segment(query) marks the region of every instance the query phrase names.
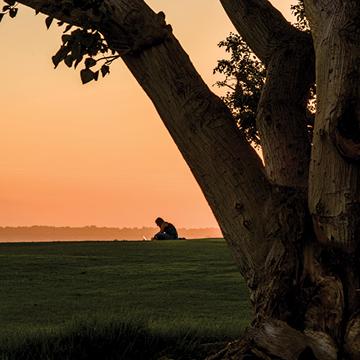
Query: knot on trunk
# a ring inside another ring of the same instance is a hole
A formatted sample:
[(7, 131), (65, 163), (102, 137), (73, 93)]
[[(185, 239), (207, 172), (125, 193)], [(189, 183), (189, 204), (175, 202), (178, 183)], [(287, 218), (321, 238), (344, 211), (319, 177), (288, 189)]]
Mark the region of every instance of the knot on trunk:
[[(360, 107), (356, 98), (351, 98), (346, 100), (345, 99), (341, 112), (341, 114), (338, 119), (337, 124), (334, 135), (334, 139), (335, 145), (341, 155), (346, 159), (352, 161), (360, 161)], [(356, 77), (359, 82), (359, 72), (354, 72), (351, 74), (351, 78)]]

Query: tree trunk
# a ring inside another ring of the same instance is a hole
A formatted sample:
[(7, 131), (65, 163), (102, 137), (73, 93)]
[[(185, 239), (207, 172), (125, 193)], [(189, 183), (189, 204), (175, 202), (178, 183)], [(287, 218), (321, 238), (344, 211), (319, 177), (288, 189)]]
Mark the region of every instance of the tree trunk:
[(360, 170), (359, 166), (360, 152), (360, 32), (360, 4), (355, 1), (332, 1), (323, 8), (324, 4), (307, 1), (308, 18), (316, 31), (313, 33), (316, 56), (317, 89), (319, 102), (314, 132), (314, 142), (310, 172), (309, 204), (319, 245), (326, 249), (328, 266), (340, 279), (344, 292), (342, 335), (340, 341), (345, 342), (346, 351), (353, 358), (360, 359), (360, 320), (358, 315), (359, 307), (359, 257), (360, 213)]
[[(237, 128), (230, 112), (219, 98), (213, 94), (202, 80), (166, 23), (162, 13), (156, 14), (141, 0), (104, 0), (97, 13), (72, 5), (72, 11), (62, 11), (62, 1), (48, 0), (21, 0), (23, 4), (70, 23), (81, 26), (85, 24), (102, 32), (112, 49), (117, 51), (152, 101), (199, 184), (222, 229), (223, 233), (249, 289), (254, 312), (254, 320), (242, 339), (232, 344), (211, 359), (240, 359), (244, 358), (275, 359), (360, 359), (359, 270), (358, 257), (359, 253), (360, 199), (359, 163), (360, 157), (360, 49), (360, 2), (348, 0), (305, 0), (307, 15), (311, 23), (312, 38), (291, 26), (267, 0), (220, 0), (226, 11), (240, 33), (267, 67), (267, 78), (260, 102), (257, 120), (265, 156), (265, 166)], [(318, 105), (313, 139), (309, 142), (306, 125), (306, 101), (310, 86), (314, 83), (316, 77)]]

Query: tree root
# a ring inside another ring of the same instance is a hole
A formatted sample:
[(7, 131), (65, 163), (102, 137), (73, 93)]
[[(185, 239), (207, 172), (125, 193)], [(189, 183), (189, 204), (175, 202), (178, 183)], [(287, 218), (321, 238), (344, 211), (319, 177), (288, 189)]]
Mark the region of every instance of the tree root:
[(360, 314), (356, 314), (350, 321), (348, 324), (345, 336), (345, 349), (346, 351), (349, 355), (351, 359), (360, 359)]
[(208, 358), (207, 360), (249, 360), (253, 359), (270, 360), (278, 359), (285, 360), (337, 360), (337, 349), (335, 343), (329, 335), (323, 332), (319, 331), (308, 330), (301, 332), (291, 327), (283, 321), (272, 319), (267, 319), (266, 321), (257, 326), (252, 327), (248, 329), (243, 339), (228, 344), (227, 347), (218, 353)]

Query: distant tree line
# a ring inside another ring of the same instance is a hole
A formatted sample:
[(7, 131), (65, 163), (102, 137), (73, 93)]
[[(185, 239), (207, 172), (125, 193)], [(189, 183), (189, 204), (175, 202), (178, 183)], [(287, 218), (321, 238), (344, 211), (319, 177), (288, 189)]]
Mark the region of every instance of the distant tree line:
[[(149, 240), (158, 229), (150, 227), (132, 228), (100, 227), (95, 226), (75, 227), (34, 226), (21, 226), (17, 227), (0, 227), (0, 242), (29, 241), (57, 241), (64, 240), (68, 241), (73, 240), (141, 240), (145, 237)], [(221, 231), (217, 228), (199, 228), (197, 229), (179, 229), (179, 233), (181, 237), (190, 238), (205, 238), (222, 237)]]

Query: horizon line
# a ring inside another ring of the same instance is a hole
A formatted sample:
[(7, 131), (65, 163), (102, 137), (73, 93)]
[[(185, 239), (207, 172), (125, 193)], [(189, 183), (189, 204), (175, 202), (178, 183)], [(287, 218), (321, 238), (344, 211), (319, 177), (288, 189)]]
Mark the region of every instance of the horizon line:
[[(103, 225), (105, 226), (99, 225), (79, 225), (75, 226), (67, 225), (40, 225), (34, 224), (36, 225), (0, 225), (0, 228), (27, 228), (42, 227), (63, 228), (105, 228), (112, 229), (110, 228), (121, 229), (131, 229), (158, 228), (155, 226), (146, 225), (140, 226), (109, 226)], [(207, 226), (203, 227), (176, 227), (179, 229), (220, 229), (220, 227), (212, 226)]]

